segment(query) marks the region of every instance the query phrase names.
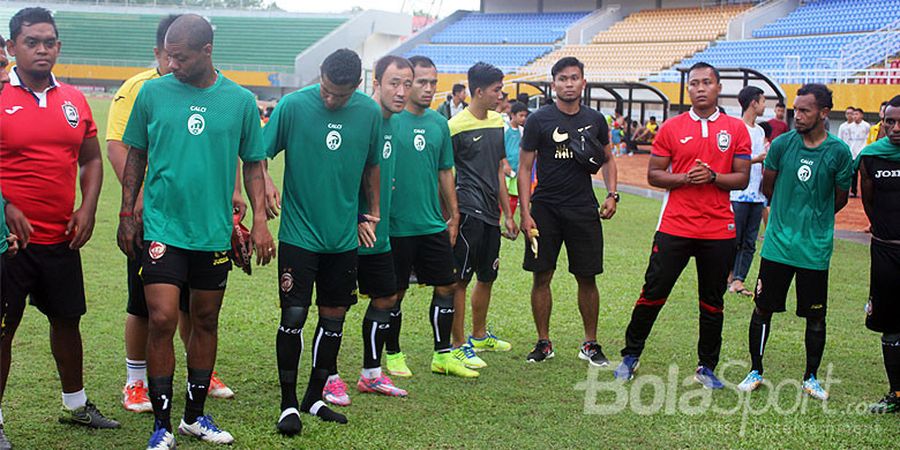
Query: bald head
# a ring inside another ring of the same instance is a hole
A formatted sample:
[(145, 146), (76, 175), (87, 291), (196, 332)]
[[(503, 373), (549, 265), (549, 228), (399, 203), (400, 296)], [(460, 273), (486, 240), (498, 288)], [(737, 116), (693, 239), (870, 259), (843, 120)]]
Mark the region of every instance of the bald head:
[(194, 51), (198, 51), (213, 43), (213, 30), (211, 25), (207, 20), (200, 16), (195, 14), (186, 14), (179, 17), (169, 26), (165, 39), (166, 44), (181, 44)]

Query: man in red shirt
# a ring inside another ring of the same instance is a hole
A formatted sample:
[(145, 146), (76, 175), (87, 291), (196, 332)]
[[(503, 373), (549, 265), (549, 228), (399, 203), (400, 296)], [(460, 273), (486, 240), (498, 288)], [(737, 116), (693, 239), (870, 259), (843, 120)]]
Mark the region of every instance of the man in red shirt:
[(721, 389), (723, 385), (714, 374), (720, 353), (724, 300), (728, 274), (734, 254), (735, 225), (729, 197), (730, 191), (745, 189), (749, 180), (751, 140), (742, 120), (720, 113), (717, 102), (721, 87), (718, 71), (708, 64), (700, 62), (690, 68), (688, 90), (692, 105), (691, 110), (666, 122), (654, 141), (648, 169), (648, 184), (667, 190), (641, 294), (634, 307), (631, 320), (626, 332), (626, 346), (622, 351), (623, 361), (615, 371), (615, 378), (628, 380), (632, 378), (648, 336), (660, 311), (681, 273), (691, 257), (695, 257), (698, 275), (699, 319), (698, 366), (694, 379), (709, 389)]
[(770, 142), (775, 140), (780, 135), (790, 130), (784, 119), (785, 117), (786, 107), (783, 102), (779, 101), (775, 107), (775, 117), (768, 121), (772, 129), (770, 138)]
[[(44, 8), (25, 8), (16, 13), (10, 21), (11, 40), (7, 42), (7, 50), (16, 60), (17, 65), (10, 74), (10, 86), (0, 93), (0, 186), (6, 200), (5, 213), (10, 230), (21, 240), (21, 248), (16, 257), (3, 261), (2, 281), (4, 324), (0, 344), (0, 398), (5, 389), (10, 367), (11, 343), (24, 311), (26, 297), (30, 295), (31, 303), (47, 316), (50, 324), (51, 349), (60, 375), (64, 408), (63, 421), (95, 428), (118, 428), (118, 422), (105, 418), (87, 398), (83, 385), (82, 346), (79, 324), (80, 318), (86, 311), (83, 280), (79, 250), (91, 237), (102, 179), (102, 163), (96, 127), (87, 101), (76, 88), (57, 82), (51, 71), (59, 54), (60, 43), (52, 15)], [(81, 207), (74, 211), (75, 185), (79, 173), (82, 198)]]

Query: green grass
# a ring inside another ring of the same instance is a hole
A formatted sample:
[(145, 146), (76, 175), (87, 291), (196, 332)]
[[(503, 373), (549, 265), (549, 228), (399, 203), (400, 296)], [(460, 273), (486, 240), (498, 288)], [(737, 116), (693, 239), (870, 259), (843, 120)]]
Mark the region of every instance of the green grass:
[[(654, 379), (677, 388), (677, 396), (663, 403), (660, 411), (645, 415), (631, 405), (615, 415), (585, 414), (585, 392), (575, 387), (592, 375), (602, 383), (612, 379), (611, 371), (590, 372), (575, 356), (582, 334), (573, 278), (566, 273), (563, 257), (553, 288), (555, 303), (550, 329), (558, 357), (544, 364), (528, 365), (523, 360), (536, 339), (529, 304), (530, 276), (521, 269), (524, 241), (503, 242), (501, 270), (488, 319), (497, 333), (514, 344), (511, 353), (484, 355), (489, 365), (476, 382), (440, 377), (428, 372), (432, 336), (426, 317), (430, 291), (412, 288), (404, 305), (403, 344), (416, 377), (396, 382), (411, 393), (407, 400), (351, 394), (354, 404), (344, 410), (351, 424), (339, 427), (306, 417), (302, 436), (284, 439), (273, 430), (280, 402), (273, 343), (278, 319), (276, 267), (255, 268), (253, 277), (232, 272), (221, 319), (218, 371), (237, 393), (233, 401), (210, 399), (206, 409), (237, 438), (235, 448), (468, 448), (725, 447), (833, 447), (889, 447), (900, 439), (897, 416), (875, 416), (858, 412), (859, 405), (879, 398), (887, 390), (878, 335), (863, 328), (869, 266), (866, 246), (837, 241), (831, 272), (828, 340), (823, 367), (833, 363), (831, 395), (826, 412), (817, 401), (806, 401), (803, 410), (794, 411), (797, 387), (783, 386), (774, 404), (787, 413), (766, 407), (774, 389), (762, 387), (739, 412), (730, 414), (712, 409), (732, 409), (745, 399), (729, 389), (711, 395), (694, 384), (682, 383), (696, 365), (697, 309), (694, 263), (685, 270), (651, 336), (635, 386), (643, 388), (624, 392), (646, 405), (652, 404)], [(150, 434), (151, 416), (123, 412), (119, 402), (125, 375), (123, 333), (125, 300), (125, 259), (114, 244), (120, 188), (108, 164), (95, 232), (83, 255), (89, 312), (82, 321), (87, 392), (92, 400), (106, 413), (122, 421), (121, 431), (93, 431), (56, 424), (60, 400), (58, 377), (49, 351), (47, 321), (36, 309), (29, 308), (15, 341), (13, 368), (4, 404), (7, 433), (17, 448), (141, 448)], [(625, 195), (615, 218), (605, 224), (605, 274), (599, 277), (601, 300), (599, 340), (616, 363), (632, 306), (641, 287), (659, 202)], [(790, 313), (776, 315), (766, 357), (767, 377), (775, 384), (798, 379), (804, 370), (803, 322)], [(731, 383), (738, 383), (748, 369), (747, 330), (752, 302), (731, 294), (727, 298), (721, 372)], [(339, 364), (347, 382), (355, 381), (361, 362), (360, 321), (364, 307), (355, 307), (349, 312)], [(91, 102), (103, 136), (108, 100), (95, 99)], [(300, 389), (304, 389), (311, 358), (308, 351), (302, 356)], [(176, 386), (183, 386), (186, 371), (182, 355), (177, 356)], [(615, 395), (607, 391), (596, 395), (598, 404), (612, 404)], [(181, 448), (211, 447), (182, 437)], [(173, 417), (180, 417), (183, 406), (182, 394), (177, 394)], [(280, 159), (272, 166), (275, 178), (281, 180)], [(667, 380), (671, 364), (677, 365), (677, 377)], [(677, 405), (701, 406), (700, 411), (687, 411)], [(750, 278), (755, 280), (756, 260)]]

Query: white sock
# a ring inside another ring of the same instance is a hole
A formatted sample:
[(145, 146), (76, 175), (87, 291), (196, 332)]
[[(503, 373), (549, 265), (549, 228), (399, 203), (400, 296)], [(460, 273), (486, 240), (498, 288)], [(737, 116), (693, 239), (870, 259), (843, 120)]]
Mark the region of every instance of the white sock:
[(125, 385), (131, 385), (138, 381), (142, 381), (146, 387), (148, 383), (147, 378), (146, 369), (147, 365), (145, 360), (133, 360), (126, 358), (127, 380)]
[(329, 383), (333, 382), (339, 379), (340, 379), (339, 374), (333, 374), (335, 375), (330, 375), (327, 379), (326, 384)]
[(62, 400), (65, 407), (70, 410), (75, 410), (86, 405), (87, 399), (85, 389), (82, 389), (78, 391), (73, 393), (62, 393)]
[(375, 368), (363, 368), (361, 372), (362, 377), (369, 379), (377, 378), (382, 376), (382, 370), (380, 366)]
[(3, 420), (2, 409), (0, 409), (0, 425), (4, 424), (3, 423)]

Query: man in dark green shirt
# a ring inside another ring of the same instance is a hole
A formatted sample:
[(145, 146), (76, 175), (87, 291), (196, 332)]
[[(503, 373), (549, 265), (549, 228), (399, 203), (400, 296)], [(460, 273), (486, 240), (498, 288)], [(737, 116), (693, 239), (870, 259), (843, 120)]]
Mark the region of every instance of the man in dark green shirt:
[[(357, 89), (361, 79), (361, 62), (356, 52), (341, 48), (328, 56), (321, 65), (321, 83), (287, 95), (279, 102), (265, 128), (264, 148), (270, 158), (284, 151), (285, 165), (282, 218), (279, 234), (279, 276), (281, 319), (276, 338), (276, 349), (282, 400), (277, 429), (285, 435), (298, 434), (302, 427), (298, 411), (303, 411), (330, 422), (347, 423), (347, 417), (328, 408), (321, 397), (330, 374), (335, 374), (345, 315), (348, 308), (356, 303), (357, 251), (360, 240), (372, 244), (375, 238), (372, 226), (379, 221), (380, 161), (383, 118), (378, 104)], [(302, 402), (298, 402), (296, 391), (297, 370), (302, 349), (302, 332), (312, 300), (314, 284), (319, 317), (313, 340), (312, 369), (308, 386)], [(362, 182), (368, 206), (368, 217), (359, 221), (359, 194)]]
[(123, 193), (118, 236), (119, 247), (133, 259), (137, 223), (132, 213), (143, 182), (144, 191), (142, 267), (141, 272), (150, 317), (147, 349), (149, 392), (155, 418), (149, 449), (175, 448), (175, 441), (170, 420), (174, 363), (173, 336), (178, 323), (180, 291), (185, 284), (190, 285), (192, 330), (187, 352), (188, 374), (186, 407), (178, 431), (212, 443), (229, 444), (234, 440), (231, 434), (218, 428), (210, 416), (202, 414), (216, 355), (218, 317), (231, 264), (226, 252), (230, 247), (232, 228), (232, 197), (238, 157), (242, 158), (245, 184), (253, 211), (252, 238), (259, 262), (266, 265), (274, 253), (274, 243), (266, 225), (263, 153), (255, 96), (215, 70), (212, 60), (213, 27), (199, 15), (187, 14), (175, 20), (167, 31), (165, 45), (172, 74), (145, 82), (136, 100), (122, 141), (130, 147), (123, 176)]
[(792, 281), (796, 276), (797, 315), (806, 319), (806, 366), (802, 387), (807, 394), (820, 400), (827, 400), (828, 394), (815, 377), (824, 351), (826, 336), (825, 318), (827, 309), (828, 273), (833, 246), (834, 215), (846, 205), (853, 171), (851, 154), (848, 146), (826, 130), (824, 123), (833, 105), (831, 92), (822, 84), (808, 84), (799, 88), (794, 105), (795, 129), (780, 136), (773, 141), (765, 159), (762, 186), (763, 193), (771, 202), (771, 211), (763, 248), (755, 296), (755, 308), (751, 317), (749, 335), (752, 370), (738, 387), (742, 391), (753, 391), (762, 381), (763, 366), (762, 361), (766, 342), (771, 332), (772, 313), (785, 311), (787, 294)]
[[(459, 217), (453, 172), (453, 151), (447, 121), (430, 107), (437, 83), (437, 70), (433, 62), (426, 57), (416, 56), (409, 59), (414, 69), (413, 84), (406, 110), (394, 117), (394, 146), (397, 153), (394, 190), (390, 214), (391, 222), (390, 234), (398, 288), (398, 304), (391, 313), (391, 329), (386, 341), (388, 371), (393, 375), (407, 377), (412, 376), (399, 345), (399, 335), (401, 322), (400, 305), (408, 287), (410, 271), (414, 265), (419, 282), (434, 287), (429, 316), (434, 334), (434, 352), (431, 368), (433, 372), (469, 378), (478, 376), (478, 372), (465, 367), (462, 362), (451, 357), (451, 331), (454, 314), (454, 295), (456, 279), (452, 247), (457, 237)], [(445, 221), (441, 208), (441, 198), (449, 213), (449, 220)]]

